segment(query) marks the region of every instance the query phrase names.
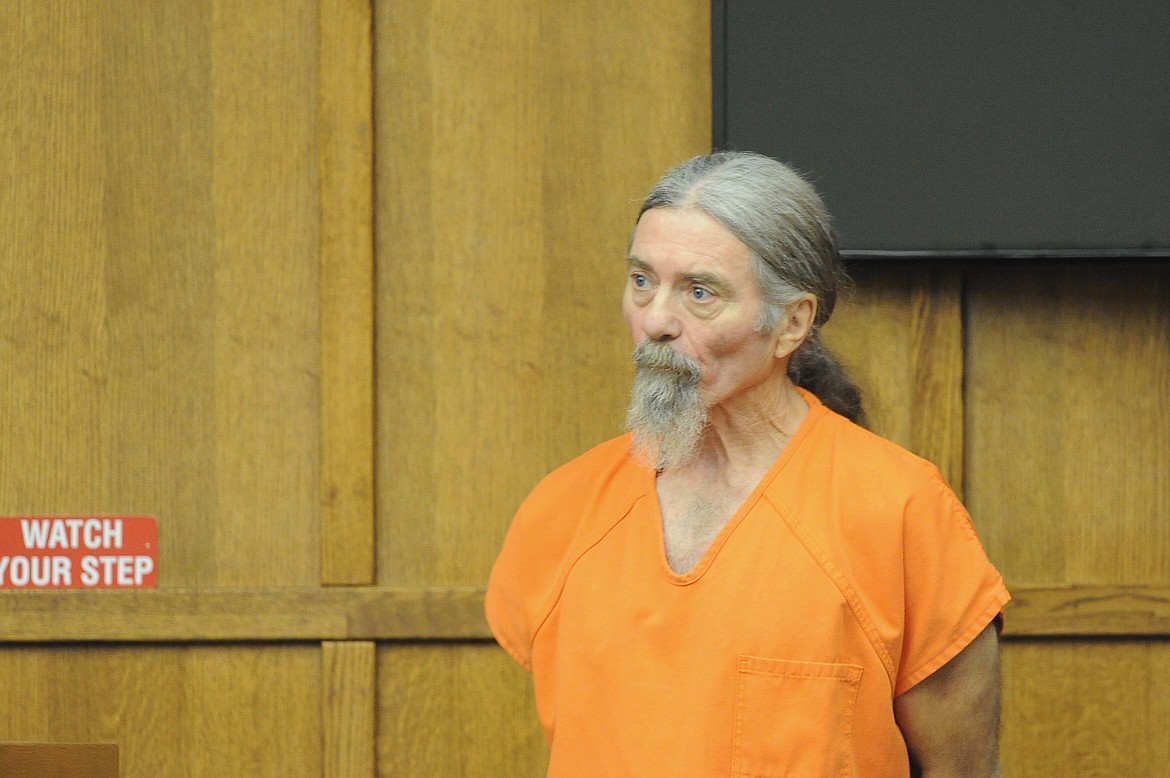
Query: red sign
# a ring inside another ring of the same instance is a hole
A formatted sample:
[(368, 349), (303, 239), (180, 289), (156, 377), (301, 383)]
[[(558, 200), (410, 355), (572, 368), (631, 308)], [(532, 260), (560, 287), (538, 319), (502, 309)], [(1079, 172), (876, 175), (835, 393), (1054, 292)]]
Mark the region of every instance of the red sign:
[(156, 518), (143, 516), (89, 517), (33, 517), (0, 517), (0, 589), (113, 588), (155, 588), (157, 581), (158, 535)]

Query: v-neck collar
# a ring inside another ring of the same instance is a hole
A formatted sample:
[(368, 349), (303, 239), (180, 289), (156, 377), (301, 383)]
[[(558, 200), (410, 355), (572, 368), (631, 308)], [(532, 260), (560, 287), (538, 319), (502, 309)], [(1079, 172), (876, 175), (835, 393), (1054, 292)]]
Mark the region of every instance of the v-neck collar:
[(796, 456), (801, 445), (827, 410), (816, 396), (802, 388), (796, 387), (808, 406), (808, 412), (775, 461), (712, 541), (696, 565), (687, 572), (680, 574), (671, 568), (666, 555), (662, 511), (656, 487), (657, 475), (653, 467), (643, 465), (643, 486), (645, 511), (649, 514), (656, 527), (654, 534), (656, 540), (659, 563), (667, 580), (679, 586), (690, 585), (700, 580), (711, 566), (724, 544), (760, 500), (763, 494), (789, 461)]

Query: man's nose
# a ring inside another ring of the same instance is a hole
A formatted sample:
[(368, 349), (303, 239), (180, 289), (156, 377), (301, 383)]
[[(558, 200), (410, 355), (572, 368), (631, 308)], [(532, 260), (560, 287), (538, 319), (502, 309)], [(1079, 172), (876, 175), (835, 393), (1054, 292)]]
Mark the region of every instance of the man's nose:
[(643, 327), (646, 337), (656, 341), (668, 341), (677, 338), (681, 333), (681, 320), (676, 309), (672, 296), (668, 290), (662, 288), (647, 305), (644, 310)]

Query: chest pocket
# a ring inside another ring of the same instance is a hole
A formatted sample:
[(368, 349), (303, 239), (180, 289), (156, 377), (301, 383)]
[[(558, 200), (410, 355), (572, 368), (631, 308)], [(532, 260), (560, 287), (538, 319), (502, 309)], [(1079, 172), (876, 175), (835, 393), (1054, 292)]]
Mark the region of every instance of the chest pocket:
[(783, 778), (789, 776), (837, 777), (854, 775), (852, 749), (853, 714), (862, 673), (862, 667), (851, 665), (780, 660), (740, 656), (737, 667), (732, 775), (738, 778)]

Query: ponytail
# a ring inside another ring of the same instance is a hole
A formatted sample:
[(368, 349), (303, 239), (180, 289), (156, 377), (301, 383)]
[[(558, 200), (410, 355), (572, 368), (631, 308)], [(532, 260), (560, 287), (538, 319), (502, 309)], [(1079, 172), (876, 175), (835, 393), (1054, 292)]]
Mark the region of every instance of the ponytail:
[(817, 396), (826, 407), (861, 426), (867, 425), (861, 392), (836, 356), (825, 347), (818, 330), (814, 329), (789, 361), (788, 374), (793, 383)]

